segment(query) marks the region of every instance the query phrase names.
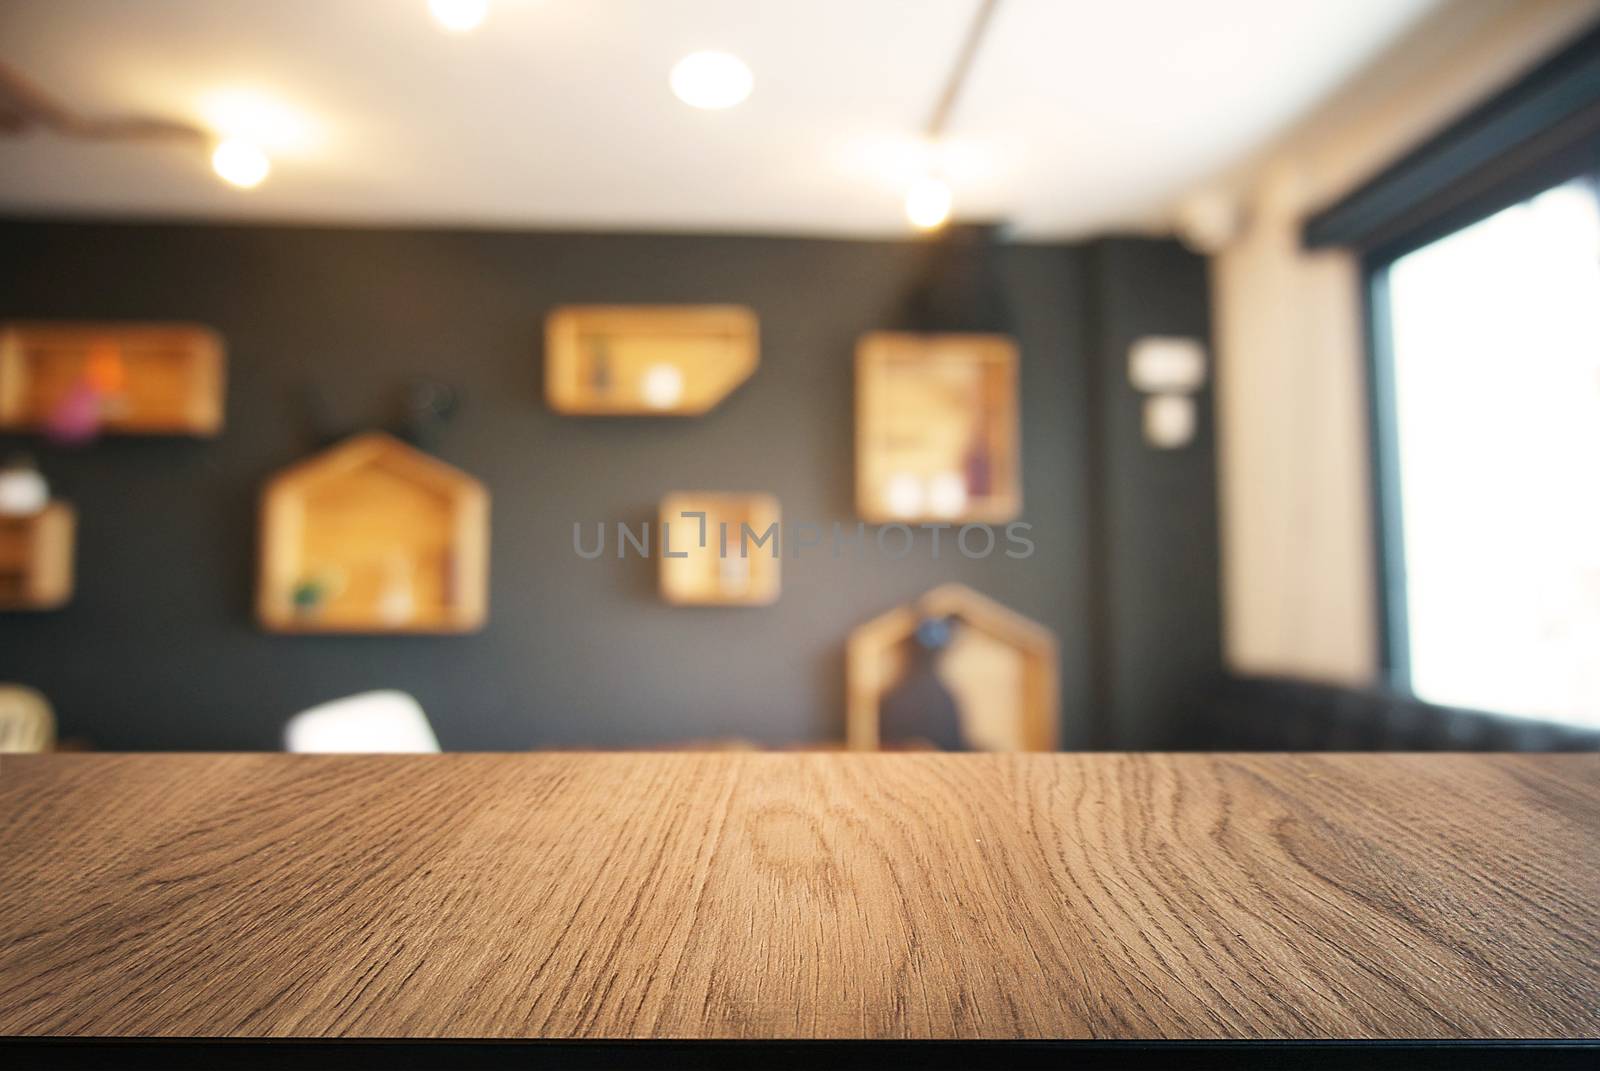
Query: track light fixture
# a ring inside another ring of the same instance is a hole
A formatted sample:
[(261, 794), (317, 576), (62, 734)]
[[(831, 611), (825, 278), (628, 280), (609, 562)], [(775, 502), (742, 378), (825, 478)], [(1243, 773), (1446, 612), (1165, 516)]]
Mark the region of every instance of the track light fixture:
[(17, 136), (38, 129), (69, 139), (94, 142), (159, 142), (186, 144), (209, 150), (212, 168), (221, 179), (238, 188), (249, 189), (259, 185), (270, 171), (270, 162), (261, 147), (239, 138), (219, 139), (193, 123), (150, 116), (99, 118), (83, 117), (57, 102), (20, 73), (0, 63), (0, 135)]
[(925, 129), (930, 161), (926, 172), (909, 186), (905, 201), (906, 216), (914, 227), (930, 231), (940, 229), (950, 218), (955, 196), (948, 182), (939, 174), (937, 154), (944, 132), (1000, 0), (981, 0), (963, 44)]

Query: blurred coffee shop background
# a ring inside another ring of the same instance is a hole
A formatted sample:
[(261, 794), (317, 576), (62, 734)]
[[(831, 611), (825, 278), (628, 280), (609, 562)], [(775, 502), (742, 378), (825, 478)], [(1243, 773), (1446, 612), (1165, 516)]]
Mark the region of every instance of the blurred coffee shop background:
[[(10, 748), (196, 749), (772, 747), (1165, 748), (1584, 748), (1600, 733), (1600, 4), (1575, 0), (1131, 0), (1112, 4), (1050, 0), (278, 0), (9, 0), (0, 6), (0, 665), (0, 720)], [(783, 546), (738, 553), (739, 535), (776, 524)]]

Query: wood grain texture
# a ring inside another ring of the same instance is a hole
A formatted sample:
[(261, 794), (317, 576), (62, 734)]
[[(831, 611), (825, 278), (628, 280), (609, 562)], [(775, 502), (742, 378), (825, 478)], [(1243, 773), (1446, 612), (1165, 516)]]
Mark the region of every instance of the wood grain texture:
[(1467, 756), (549, 754), (418, 757), (226, 755), (0, 757), (0, 1035), (494, 1037), (1472, 1038), (1593, 1036), (1600, 1032), (1600, 756)]

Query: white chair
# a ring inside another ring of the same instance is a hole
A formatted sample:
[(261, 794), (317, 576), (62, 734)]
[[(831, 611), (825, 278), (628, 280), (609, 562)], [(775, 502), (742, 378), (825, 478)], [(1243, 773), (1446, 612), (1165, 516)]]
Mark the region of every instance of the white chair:
[(441, 749), (423, 709), (411, 695), (397, 690), (379, 690), (354, 695), (319, 705), (297, 714), (288, 721), (285, 732), (286, 751), (298, 753), (438, 753)]
[(27, 686), (16, 684), (0, 684), (0, 753), (34, 753), (52, 750), (55, 738), (55, 723), (50, 705), (41, 693)]

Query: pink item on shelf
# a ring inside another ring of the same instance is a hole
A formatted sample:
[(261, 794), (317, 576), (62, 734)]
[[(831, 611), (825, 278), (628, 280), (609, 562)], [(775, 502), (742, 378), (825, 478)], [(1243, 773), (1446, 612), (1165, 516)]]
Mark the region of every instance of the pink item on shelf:
[(75, 383), (52, 411), (46, 423), (45, 432), (52, 441), (67, 444), (80, 444), (92, 441), (99, 433), (102, 422), (102, 396), (88, 380), (84, 379)]

